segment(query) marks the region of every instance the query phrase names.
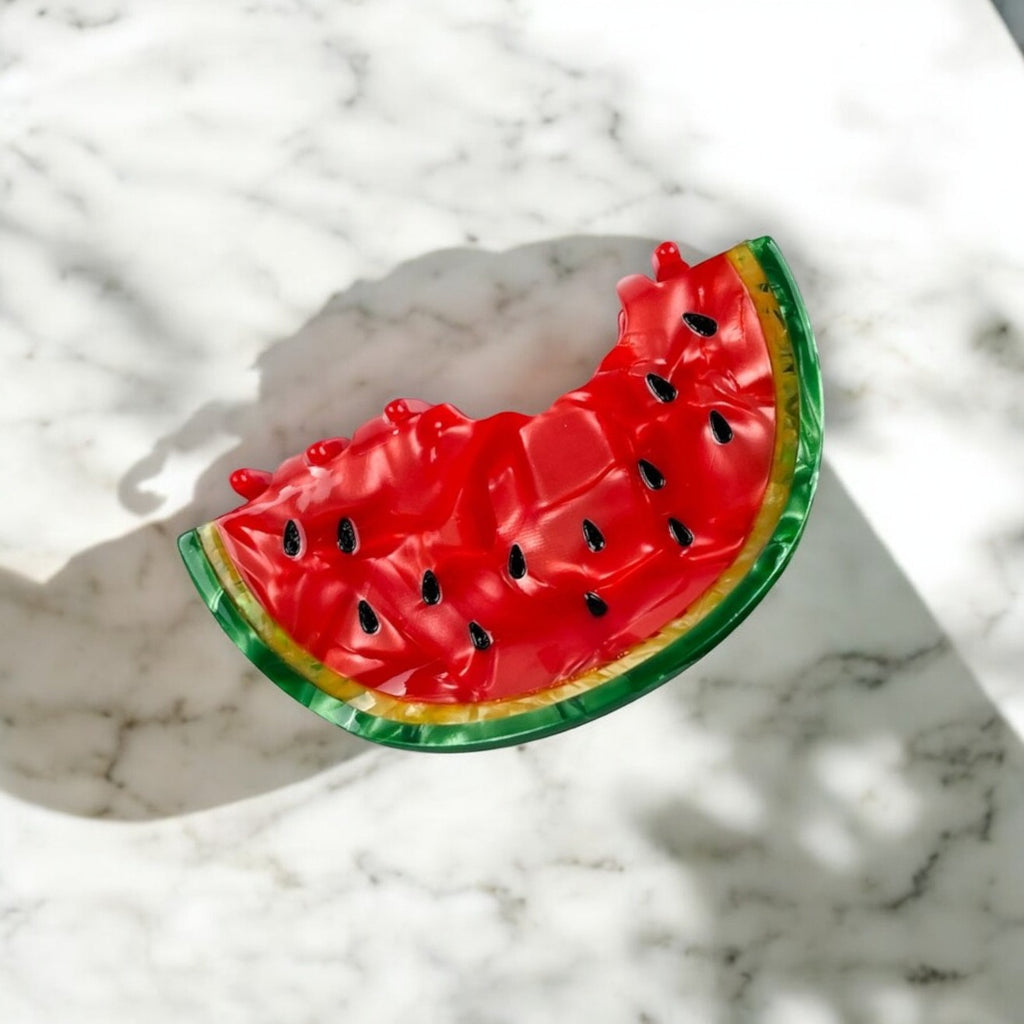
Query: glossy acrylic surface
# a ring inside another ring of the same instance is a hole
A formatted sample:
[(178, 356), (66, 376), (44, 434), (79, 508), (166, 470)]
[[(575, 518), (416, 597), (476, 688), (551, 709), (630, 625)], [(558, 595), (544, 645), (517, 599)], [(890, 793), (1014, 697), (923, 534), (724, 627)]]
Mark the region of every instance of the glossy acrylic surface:
[[(610, 660), (676, 617), (729, 566), (750, 530), (770, 472), (775, 432), (774, 388), (768, 351), (741, 280), (723, 256), (688, 270), (677, 258), (660, 261), (660, 282), (640, 275), (621, 282), (621, 337), (590, 380), (533, 418), (507, 411), (477, 422), (449, 406), (394, 401), (329, 460), (292, 458), (275, 473), (258, 496), (217, 522), (226, 553), (263, 608), (299, 645), (339, 674), (401, 699), (467, 703), (526, 695)], [(422, 579), (431, 573), (439, 600), (424, 601)], [(693, 540), (680, 545), (671, 522), (683, 523)], [(517, 549), (526, 571), (517, 576), (508, 571)], [(654, 374), (664, 383), (656, 395), (648, 380)]]
[[(776, 393), (765, 340), (749, 289), (725, 255), (688, 270), (663, 246), (656, 257), (661, 282), (637, 276), (621, 282), (621, 337), (592, 380), (531, 420), (509, 412), (474, 423), (445, 405), (428, 409), (397, 402), (334, 452), (334, 464), (315, 465), (307, 458), (288, 459), (258, 498), (217, 522), (226, 555), (253, 596), (308, 657), (396, 701), (489, 702), (536, 693), (592, 665), (610, 660), (672, 620), (723, 574), (749, 533), (773, 465)], [(778, 320), (786, 320), (804, 363), (801, 432), (804, 479), (793, 478), (800, 502), (789, 502), (782, 545), (759, 561), (727, 631), (745, 614), (785, 563), (805, 517), (820, 445), (816, 361), (799, 300), (771, 242), (749, 243), (771, 281)], [(483, 746), (565, 726), (623, 703), (650, 686), (600, 686), (569, 716), (569, 701), (515, 715), (517, 721), (460, 727), (435, 726), (431, 741), (390, 720), (360, 721), (356, 704), (332, 708), (327, 717), (373, 738), (402, 745)], [(657, 682), (681, 668), (677, 639), (641, 661), (637, 672), (663, 664)], [(705, 617), (688, 647), (710, 646), (723, 629)], [(221, 607), (222, 622), (244, 649), (238, 634), (237, 609)], [(424, 574), (433, 574), (441, 600), (424, 600)], [(339, 523), (348, 520), (358, 540), (340, 547)], [(324, 694), (310, 693), (304, 701), (325, 714)], [(596, 527), (605, 544), (596, 546), (583, 523)], [(187, 562), (203, 557), (182, 540)], [(557, 711), (557, 721), (535, 721)]]

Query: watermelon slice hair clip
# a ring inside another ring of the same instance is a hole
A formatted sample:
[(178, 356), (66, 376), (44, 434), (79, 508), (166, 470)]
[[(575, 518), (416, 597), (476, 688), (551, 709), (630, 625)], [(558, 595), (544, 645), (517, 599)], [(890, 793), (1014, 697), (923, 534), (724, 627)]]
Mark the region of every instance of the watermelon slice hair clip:
[(740, 624), (780, 575), (801, 537), (815, 488), (822, 443), (821, 383), (813, 335), (797, 287), (774, 241), (763, 237), (690, 267), (670, 241), (653, 251), (654, 279), (635, 274), (619, 282), (619, 337), (590, 380), (532, 417), (509, 411), (473, 421), (452, 406), (397, 399), (350, 437), (318, 440), (271, 472), (240, 468), (230, 479), (244, 504), (179, 538), (180, 551), (203, 599), (232, 640), (277, 685), (327, 720), (369, 740), (404, 748), (453, 751), (489, 748), (539, 738), (596, 718), (656, 688), (705, 654)]

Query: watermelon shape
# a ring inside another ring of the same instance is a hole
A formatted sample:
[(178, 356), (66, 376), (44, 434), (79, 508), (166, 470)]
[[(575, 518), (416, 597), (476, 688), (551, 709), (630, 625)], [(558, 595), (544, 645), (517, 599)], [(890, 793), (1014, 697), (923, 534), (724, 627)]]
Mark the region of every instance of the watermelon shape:
[(350, 437), (319, 440), (272, 472), (238, 469), (230, 481), (245, 503), (178, 539), (182, 556), (203, 598), (232, 640), (275, 683), (324, 718), (365, 738), (397, 747), (450, 751), (488, 748), (538, 738), (598, 717), (656, 688), (714, 647), (750, 612), (783, 570), (802, 533), (816, 484), (822, 441), (821, 385), (813, 336), (795, 283), (774, 241), (761, 237), (692, 267), (683, 262), (676, 244), (664, 243), (653, 252), (654, 278), (633, 275), (620, 282), (619, 337), (590, 379), (534, 417), (508, 411), (474, 421), (450, 405), (397, 399)]

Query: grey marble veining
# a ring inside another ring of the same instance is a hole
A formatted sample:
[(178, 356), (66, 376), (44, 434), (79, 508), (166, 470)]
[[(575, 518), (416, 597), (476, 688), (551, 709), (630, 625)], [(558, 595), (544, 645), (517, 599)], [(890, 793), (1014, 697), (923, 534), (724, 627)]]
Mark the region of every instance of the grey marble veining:
[[(38, 812), (18, 814), (7, 843), (34, 856), (7, 862), (7, 885), (16, 896), (7, 921), (4, 997), (13, 1014), (26, 1006), (87, 1006), (98, 1016), (116, 1013), (127, 988), (155, 1020), (188, 1013), (269, 1022), (300, 1007), (312, 1020), (335, 1012), (388, 1021), (428, 1006), (439, 1020), (510, 1020), (553, 1014), (608, 1020), (1013, 1020), (1020, 1000), (1021, 891), (1016, 852), (1021, 829), (1021, 745), (957, 658), (830, 471), (825, 471), (817, 514), (790, 573), (730, 644), (660, 693), (586, 729), (524, 748), (446, 759), (370, 749), (311, 781), (215, 812), (118, 829)], [(45, 974), (36, 958), (41, 935), (50, 955), (77, 967), (48, 982), (49, 1005), (27, 983)], [(83, 947), (73, 922), (86, 913), (102, 926), (103, 943)], [(94, 987), (117, 966), (119, 984)], [(63, 846), (73, 836), (77, 857), (70, 861)]]
[[(200, 8), (130, 0), (103, 5), (8, 6), (0, 24), (0, 470), (8, 483), (0, 514), (0, 1019), (7, 1022), (423, 1020), (468, 1024), (528, 1021), (1007, 1024), (1021, 1019), (1024, 942), (1021, 582), (1024, 533), (1019, 401), (1024, 331), (1019, 178), (1024, 68), (992, 9), (980, 0), (832, 5), (598, 5), (583, 17), (569, 5), (232, 3)], [(239, 465), (269, 466), (317, 437), (350, 430), (398, 394), (457, 403), (470, 414), (537, 409), (588, 374), (614, 336), (616, 278), (646, 268), (651, 243), (674, 236), (694, 259), (763, 232), (775, 233), (796, 271), (817, 329), (827, 381), (828, 457), (807, 537), (777, 589), (729, 641), (680, 679), (602, 721), (527, 747), (449, 758), (380, 750), (328, 727), (254, 673), (196, 600), (173, 547), (175, 534), (229, 507), (228, 472)]]
[[(243, 439), (204, 474), (191, 508), (81, 554), (45, 585), (6, 577), (2, 631), (24, 640), (3, 691), (3, 785), (23, 799), (80, 814), (133, 819), (173, 815), (245, 796), (259, 799), (222, 810), (92, 837), (89, 865), (108, 858), (131, 878), (66, 874), (62, 836), (81, 835), (70, 819), (29, 815), (12, 834), (14, 850), (47, 849), (40, 878), (65, 878), (64, 899), (36, 883), (38, 866), (13, 868), (9, 978), (30, 978), (33, 935), (55, 936), (46, 914), (94, 904), (127, 973), (144, 984), (185, 972), (198, 993), (173, 1005), (196, 1014), (214, 997), (230, 1020), (275, 1020), (294, 1002), (246, 994), (240, 971), (255, 958), (261, 977), (322, 965), (332, 981), (314, 983), (302, 1002), (316, 1016), (335, 1004), (364, 1019), (392, 1019), (425, 1000), (451, 1010), (437, 1019), (522, 1019), (542, 1005), (601, 1019), (712, 1019), (717, 1005), (733, 1016), (873, 1020), (901, 1005), (930, 1018), (952, 1002), (977, 1019), (1005, 1020), (1020, 993), (1015, 970), (977, 947), (1017, 933), (1022, 902), (1013, 840), (1022, 824), (1020, 746), (827, 466), (805, 542), (783, 580), (755, 615), (702, 664), (649, 699), (588, 727), (526, 748), (450, 759), (380, 751), (315, 719), (254, 673), (193, 598), (171, 542), (177, 530), (227, 503), (226, 472), (257, 452), (272, 460), (343, 420), (358, 423), (392, 393), (391, 368), (470, 407), (545, 401), (575, 380), (606, 342), (616, 307), (609, 284), (651, 247), (646, 239), (572, 239), (496, 255), (457, 251), (429, 256), (333, 298), (316, 318), (261, 357), (259, 401), (203, 409), (124, 475), (122, 498), (143, 503), (171, 452), (227, 430)], [(234, 965), (223, 977), (181, 944), (191, 928), (211, 920)], [(85, 953), (67, 938), (84, 965), (63, 982), (67, 1005), (77, 1005), (109, 953)], [(261, 941), (234, 932), (236, 890), (261, 904)], [(397, 997), (371, 965), (394, 960), (414, 982)], [(155, 967), (136, 950), (142, 934), (160, 952)], [(299, 949), (282, 952), (271, 934), (299, 935)], [(121, 995), (116, 989), (95, 1004), (114, 1015)]]

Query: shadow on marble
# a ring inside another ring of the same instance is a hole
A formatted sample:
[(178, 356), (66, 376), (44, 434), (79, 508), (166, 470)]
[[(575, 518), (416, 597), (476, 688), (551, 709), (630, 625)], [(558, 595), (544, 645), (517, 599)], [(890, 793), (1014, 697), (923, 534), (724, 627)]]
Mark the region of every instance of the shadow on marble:
[(218, 633), (181, 570), (174, 538), (192, 522), (187, 512), (80, 553), (43, 586), (7, 572), (0, 572), (0, 622), (6, 634), (23, 640), (8, 653), (0, 688), (0, 786), (22, 799), (82, 816), (131, 819), (161, 817), (224, 803), (295, 781), (367, 750), (367, 745), (315, 718), (264, 681)]
[[(971, 678), (838, 481), (826, 470), (807, 539), (775, 592), (730, 640), (658, 698), (691, 734), (695, 729), (723, 743), (722, 778), (745, 788), (759, 810), (752, 825), (721, 813), (723, 797), (695, 791), (684, 777), (671, 778), (657, 801), (638, 805), (636, 826), (657, 856), (692, 881), (713, 926), (689, 935), (685, 919), (663, 928), (637, 913), (632, 939), (638, 957), (681, 969), (697, 957), (711, 963), (723, 1021), (747, 1020), (781, 992), (843, 1009), (848, 1019), (885, 1019), (870, 1008), (897, 999), (924, 1007), (953, 998), (966, 1008), (996, 1008), (1024, 994), (1009, 951), (1000, 977), (984, 988), (969, 973), (972, 945), (996, 943), (998, 916), (986, 916), (985, 903), (1023, 909), (1015, 883), (1013, 790), (1024, 777), (1020, 747)], [(509, 407), (533, 412), (588, 375), (615, 335), (617, 278), (648, 266), (650, 240), (574, 237), (494, 255), (471, 250), (435, 253), (401, 266), (380, 282), (357, 282), (293, 335), (269, 347), (258, 360), (259, 400), (205, 407), (126, 474), (119, 493), (127, 507), (149, 512), (163, 501), (161, 474), (176, 457), (226, 433), (238, 441), (201, 474), (188, 505), (162, 521), (81, 553), (44, 586), (0, 575), (0, 624), (25, 641), (9, 654), (0, 691), (0, 785), (23, 799), (76, 814), (135, 820), (179, 814), (266, 792), (376, 749), (322, 722), (257, 674), (222, 634), (192, 590), (174, 548), (175, 535), (233, 505), (226, 478), (237, 465), (271, 466), (316, 438), (350, 431), (397, 395), (452, 401), (474, 416)], [(541, 759), (558, 750), (556, 739), (535, 746)]]
[(1024, 747), (981, 689), (827, 464), (807, 534), (788, 572), (748, 623), (668, 691), (681, 726), (699, 731), (702, 742), (722, 751), (717, 790), (696, 791), (684, 781), (637, 813), (637, 824), (655, 848), (675, 862), (688, 891), (697, 894), (699, 933), (638, 925), (633, 938), (638, 957), (675, 958), (680, 972), (696, 959), (712, 966), (718, 990), (719, 1022), (777, 1019), (916, 1022), (1017, 1020), (1024, 1001), (1023, 887), (1018, 854), (1024, 835)]
[(0, 572), (0, 629), (23, 638), (0, 674), (0, 785), (21, 798), (75, 814), (130, 819), (161, 817), (219, 805), (296, 781), (376, 748), (313, 716), (257, 673), (222, 633), (193, 590), (174, 547), (177, 534), (238, 504), (226, 478), (240, 465), (270, 468), (316, 439), (352, 430), (398, 395), (454, 402), (469, 414), (484, 415), (506, 406), (536, 411), (589, 374), (616, 335), (615, 283), (625, 272), (648, 270), (651, 240), (568, 238), (495, 255), (465, 248), (434, 253), (404, 264), (381, 281), (357, 281), (293, 335), (269, 346), (258, 359), (258, 401), (204, 406), (125, 475), (118, 488), (123, 505), (139, 513), (153, 513), (166, 501), (160, 475), (176, 458), (227, 434), (238, 442), (200, 475), (189, 503), (170, 517), (78, 554), (44, 586)]

